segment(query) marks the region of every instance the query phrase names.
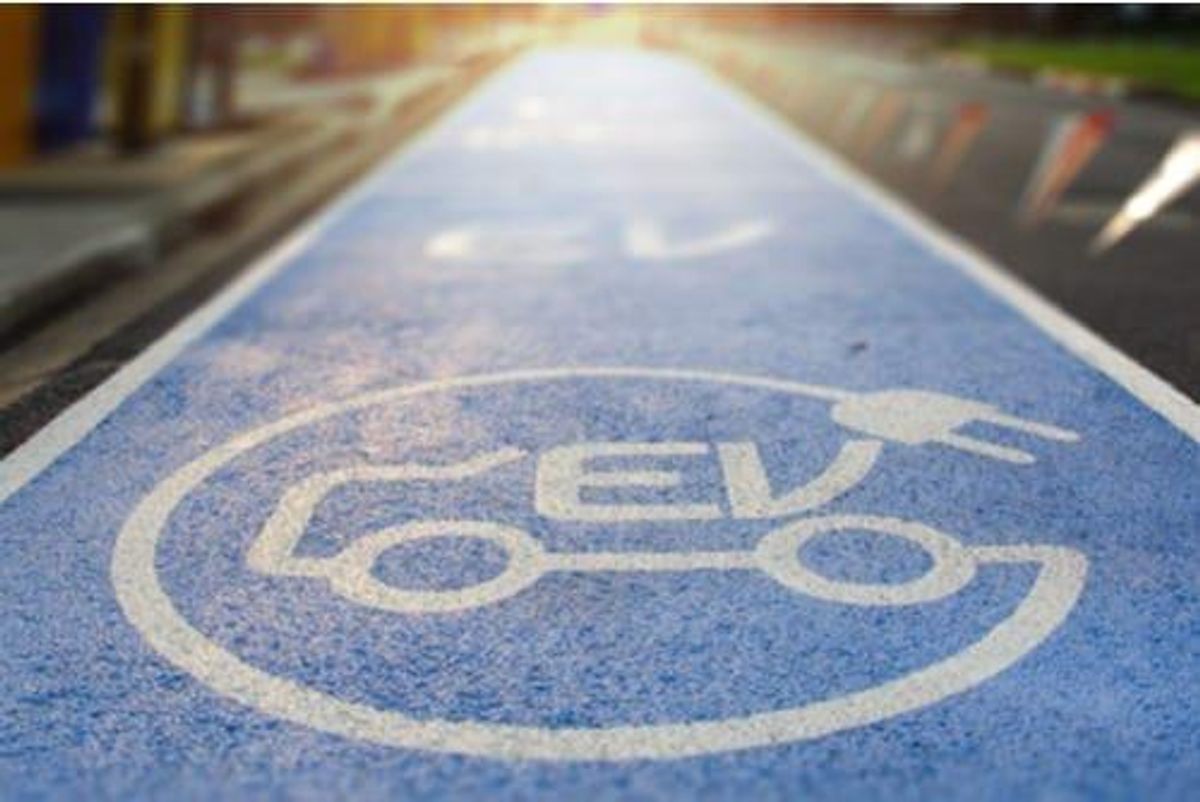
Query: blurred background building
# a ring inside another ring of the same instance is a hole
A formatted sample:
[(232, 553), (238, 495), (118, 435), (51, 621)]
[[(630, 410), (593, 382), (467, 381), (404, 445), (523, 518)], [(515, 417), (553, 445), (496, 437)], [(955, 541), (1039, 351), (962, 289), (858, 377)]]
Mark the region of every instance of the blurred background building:
[(464, 47), (496, 33), (501, 21), (533, 17), (533, 7), (429, 6), (78, 5), (0, 6), (0, 68), (4, 77), (0, 85), (0, 167), (13, 165), (93, 139), (107, 137), (124, 152), (137, 152), (174, 133), (238, 123), (238, 80), (265, 71), (285, 71), (297, 77), (317, 79), (390, 69)]
[(570, 37), (574, 25), (614, 11), (634, 11), (646, 19), (675, 19), (748, 29), (803, 25), (810, 34), (861, 42), (872, 40), (891, 50), (940, 48), (957, 39), (1012, 35), (1049, 38), (1121, 36), (1194, 37), (1200, 29), (1200, 13), (1194, 5), (1110, 5), (817, 6), (736, 6), (635, 8), (598, 5), (576, 7), (471, 5), (435, 6), (76, 5), (9, 5), (0, 8), (0, 69), (0, 168), (97, 137), (110, 137), (124, 152), (135, 152), (178, 131), (234, 124), (238, 118), (238, 77), (273, 68), (310, 78), (341, 76), (388, 69), (496, 37), (505, 24), (537, 26), (539, 35)]

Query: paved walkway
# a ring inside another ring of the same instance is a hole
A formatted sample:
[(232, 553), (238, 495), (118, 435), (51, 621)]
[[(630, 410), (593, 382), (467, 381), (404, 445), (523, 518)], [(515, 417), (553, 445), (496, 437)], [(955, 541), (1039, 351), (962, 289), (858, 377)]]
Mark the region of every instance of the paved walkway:
[(663, 56), (563, 50), (531, 56), (498, 76), (421, 141), (0, 465), (0, 530), (10, 559), (0, 565), (0, 696), (5, 702), (0, 788), (12, 797), (405, 799), (1189, 799), (1200, 778), (1197, 544), (1200, 411), (997, 271), (880, 195), (695, 67)]

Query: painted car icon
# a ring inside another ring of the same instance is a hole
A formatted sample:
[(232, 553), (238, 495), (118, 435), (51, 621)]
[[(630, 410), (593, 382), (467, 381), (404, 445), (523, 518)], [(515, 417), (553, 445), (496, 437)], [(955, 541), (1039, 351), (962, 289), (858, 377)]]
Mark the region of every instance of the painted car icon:
[[(247, 565), (261, 574), (324, 579), (335, 593), (358, 604), (399, 613), (457, 612), (500, 601), (528, 588), (549, 572), (759, 570), (789, 589), (833, 602), (869, 605), (902, 605), (933, 601), (952, 594), (969, 582), (980, 562), (1078, 563), (1083, 557), (1054, 546), (963, 546), (956, 538), (920, 523), (870, 515), (823, 516), (790, 521), (762, 537), (749, 551), (552, 552), (521, 528), (484, 520), (420, 520), (366, 534), (332, 557), (301, 557), (294, 554), (318, 506), (333, 490), (350, 483), (462, 482), (527, 457), (522, 449), (506, 448), (447, 465), (411, 464), (356, 467), (312, 475), (286, 491), (247, 555)], [(577, 521), (702, 520), (721, 516), (716, 505), (621, 505), (585, 503), (580, 492), (584, 486), (670, 485), (678, 481), (673, 473), (660, 471), (589, 471), (587, 461), (603, 456), (699, 456), (711, 451), (718, 456), (734, 518), (787, 518), (817, 510), (862, 481), (875, 465), (885, 441), (910, 445), (934, 443), (1001, 461), (1027, 465), (1035, 460), (1031, 454), (960, 433), (962, 426), (982, 422), (1065, 443), (1078, 438), (1072, 431), (1011, 416), (983, 403), (926, 391), (898, 390), (861, 394), (824, 391), (834, 399), (832, 418), (845, 428), (868, 437), (847, 441), (831, 464), (814, 479), (780, 497), (774, 495), (753, 442), (578, 443), (551, 449), (538, 457), (536, 509), (546, 517)], [(473, 537), (501, 547), (508, 559), (501, 574), (467, 587), (447, 590), (413, 590), (396, 587), (376, 577), (375, 564), (386, 551), (403, 544), (447, 537)], [(928, 572), (905, 583), (854, 583), (824, 577), (803, 563), (799, 551), (811, 538), (847, 529), (901, 538), (925, 551), (931, 560)]]
[[(1088, 559), (1071, 546), (1037, 543), (992, 543), (973, 531), (969, 542), (928, 524), (891, 515), (829, 512), (824, 508), (864, 482), (892, 446), (945, 449), (1021, 467), (1038, 461), (1036, 455), (1013, 444), (1032, 438), (1064, 443), (1079, 439), (1072, 431), (1007, 414), (991, 404), (920, 390), (857, 392), (785, 380), (688, 370), (621, 367), (544, 369), (444, 380), (384, 390), (302, 412), (249, 432), (183, 467), (144, 500), (122, 530), (113, 559), (114, 584), (126, 615), (160, 652), (226, 695), (277, 716), (354, 738), (398, 746), (514, 759), (585, 760), (665, 759), (811, 739), (922, 709), (982, 684), (1033, 651), (1061, 626), (1083, 593)], [(311, 583), (356, 606), (404, 617), (444, 618), (465, 626), (476, 613), (505, 614), (504, 604), (536, 589), (544, 577), (602, 572), (644, 573), (651, 582), (660, 574), (696, 571), (763, 574), (788, 594), (848, 606), (912, 611), (965, 590), (982, 566), (1024, 565), (1037, 568), (1031, 582), (1007, 615), (953, 653), (876, 684), (813, 700), (725, 718), (570, 727), (410, 716), (402, 710), (366, 705), (262, 670), (201, 633), (178, 612), (158, 578), (154, 557), (167, 517), (182, 499), (231, 460), (282, 435), (349, 412), (442, 393), (582, 380), (722, 386), (802, 397), (831, 404), (830, 417), (848, 435), (824, 468), (792, 487), (778, 488), (752, 441), (551, 442), (529, 449), (493, 445), (457, 462), (416, 461), (359, 465), (315, 472), (282, 490), (243, 554), (250, 571), (289, 582)], [(758, 535), (741, 549), (571, 551), (550, 548), (519, 525), (476, 517), (411, 519), (366, 532), (330, 556), (314, 556), (300, 546), (325, 498), (350, 484), (375, 483), (402, 494), (417, 484), (464, 483), (510, 468), (535, 458), (533, 513), (558, 525), (587, 524), (597, 533), (604, 523), (741, 521)], [(381, 579), (380, 560), (393, 548), (444, 538), (475, 538), (505, 553), (501, 572), (467, 586), (446, 588), (402, 587)], [(818, 538), (846, 533), (900, 539), (927, 556), (925, 572), (900, 582), (853, 581), (827, 575), (806, 562), (805, 546)], [(724, 505), (690, 500), (665, 504), (653, 493), (610, 497), (593, 489), (666, 489), (683, 486), (682, 473), (661, 467), (664, 456), (673, 464), (704, 459), (724, 479)], [(1010, 431), (1001, 444), (985, 439), (988, 425)]]

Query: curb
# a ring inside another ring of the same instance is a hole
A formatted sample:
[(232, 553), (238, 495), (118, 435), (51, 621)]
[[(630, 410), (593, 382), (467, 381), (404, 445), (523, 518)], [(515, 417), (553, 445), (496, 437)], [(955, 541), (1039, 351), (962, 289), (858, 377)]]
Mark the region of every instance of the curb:
[(0, 294), (0, 337), (11, 335), (23, 325), (62, 302), (89, 289), (107, 273), (143, 269), (164, 252), (203, 227), (204, 219), (236, 206), (239, 201), (260, 187), (265, 181), (303, 160), (319, 158), (336, 148), (344, 139), (344, 131), (320, 129), (284, 149), (270, 148), (257, 152), (231, 167), (220, 168), (180, 187), (159, 190), (142, 199), (129, 203), (128, 221), (114, 229), (86, 238), (29, 273), (21, 275)]

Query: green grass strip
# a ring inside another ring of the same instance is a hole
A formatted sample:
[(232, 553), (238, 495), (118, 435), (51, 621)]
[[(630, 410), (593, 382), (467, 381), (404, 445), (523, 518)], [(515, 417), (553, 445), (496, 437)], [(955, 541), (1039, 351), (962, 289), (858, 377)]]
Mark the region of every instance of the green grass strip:
[(1063, 69), (1091, 75), (1122, 78), (1142, 87), (1166, 90), (1188, 98), (1200, 100), (1200, 42), (1178, 43), (1135, 41), (1085, 41), (1075, 42), (1018, 40), (968, 42), (956, 48), (960, 52), (975, 56), (994, 66), (1014, 69), (1035, 71), (1045, 68)]

